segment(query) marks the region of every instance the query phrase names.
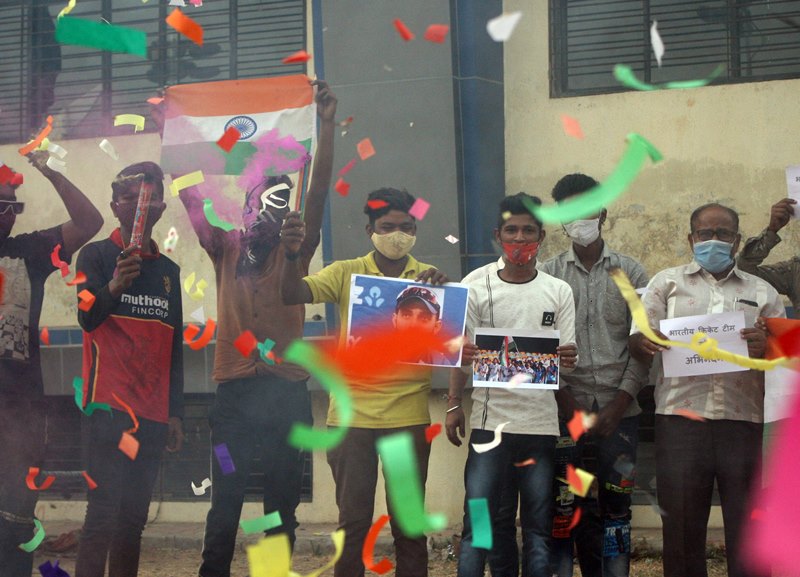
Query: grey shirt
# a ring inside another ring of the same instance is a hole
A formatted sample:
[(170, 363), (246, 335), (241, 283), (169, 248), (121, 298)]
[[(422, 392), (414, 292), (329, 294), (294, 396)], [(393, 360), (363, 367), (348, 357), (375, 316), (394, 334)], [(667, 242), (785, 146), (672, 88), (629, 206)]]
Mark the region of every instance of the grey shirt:
[(624, 416), (637, 416), (641, 411), (636, 398), (639, 391), (647, 382), (649, 368), (631, 357), (628, 350), (629, 330), (632, 320), (628, 306), (608, 272), (619, 267), (625, 272), (634, 287), (639, 288), (647, 286), (648, 278), (642, 266), (636, 260), (611, 250), (605, 242), (602, 255), (589, 272), (576, 256), (573, 247), (540, 265), (539, 269), (568, 283), (572, 289), (576, 307), (575, 328), (579, 358), (576, 368), (568, 375), (563, 375), (563, 379), (576, 400), (587, 409), (592, 409), (595, 402), (600, 409), (613, 400), (619, 390), (627, 392), (634, 399)]
[(800, 258), (796, 257), (789, 260), (762, 266), (762, 261), (768, 256), (772, 248), (782, 241), (780, 236), (765, 228), (758, 236), (748, 239), (737, 260), (737, 266), (741, 270), (757, 276), (771, 284), (779, 293), (787, 296), (792, 302), (794, 318), (800, 318)]

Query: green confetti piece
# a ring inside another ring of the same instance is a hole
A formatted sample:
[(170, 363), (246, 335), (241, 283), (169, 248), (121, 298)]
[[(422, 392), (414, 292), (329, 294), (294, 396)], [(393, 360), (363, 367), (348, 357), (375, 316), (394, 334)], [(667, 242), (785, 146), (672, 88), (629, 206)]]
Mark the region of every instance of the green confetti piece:
[(203, 210), (207, 220), (212, 226), (217, 227), (227, 232), (233, 231), (236, 227), (233, 225), (220, 219), (215, 212), (212, 199), (206, 198), (203, 202)]
[(65, 44), (71, 44), (96, 48), (109, 51), (129, 53), (143, 58), (147, 58), (147, 38), (145, 32), (132, 28), (91, 21), (83, 19), (64, 16), (57, 19), (55, 37), (58, 42)]
[(282, 520), (279, 511), (276, 511), (255, 519), (245, 520), (240, 520), (240, 525), (245, 533), (246, 534), (251, 534), (266, 531), (282, 525)]
[(543, 223), (554, 223), (558, 224), (585, 218), (598, 213), (616, 200), (636, 178), (645, 161), (649, 158), (655, 163), (663, 159), (662, 155), (653, 144), (637, 133), (630, 133), (627, 137), (628, 147), (618, 165), (608, 178), (597, 186), (581, 194), (554, 205), (542, 206), (534, 205), (529, 199), (523, 199), (526, 208)]
[(488, 502), (486, 498), (476, 498), (468, 500), (468, 506), (472, 531), (472, 547), (477, 548), (491, 550), (493, 543), (493, 538), (491, 522), (488, 506)]
[(75, 391), (75, 403), (82, 412), (88, 416), (91, 416), (95, 410), (102, 410), (111, 412), (110, 404), (102, 403), (88, 403), (84, 409), (83, 404), (83, 379), (79, 377), (74, 377), (73, 382), (73, 387)]
[(393, 514), (404, 534), (411, 538), (423, 536), (426, 532), (443, 530), (447, 525), (447, 518), (442, 514), (426, 514), (424, 510), (424, 499), (412, 437), (408, 431), (382, 437), (376, 441), (377, 450), (380, 456), (387, 485), (387, 491), (393, 510)]
[(694, 80), (666, 82), (668, 83), (654, 85), (643, 82), (638, 79), (630, 67), (626, 65), (618, 64), (614, 67), (613, 73), (618, 82), (629, 88), (642, 91), (649, 91), (665, 89), (689, 89), (702, 87), (708, 85), (724, 71), (724, 67), (720, 65), (706, 78)]
[(352, 400), (348, 388), (341, 375), (325, 361), (322, 355), (315, 347), (301, 340), (296, 340), (289, 345), (284, 354), (284, 361), (290, 362), (303, 366), (332, 396), (335, 402), (340, 424), (340, 427), (332, 427), (326, 430), (318, 430), (301, 423), (294, 423), (289, 435), (288, 443), (294, 447), (304, 450), (328, 450), (336, 446), (342, 441), (353, 418)]
[(257, 347), (259, 351), (261, 360), (262, 360), (269, 365), (274, 365), (276, 364), (274, 360), (268, 356), (268, 354), (276, 344), (276, 342), (268, 338), (262, 343), (258, 343)]
[(45, 538), (46, 534), (41, 523), (38, 519), (34, 518), (34, 523), (36, 531), (33, 537), (30, 541), (18, 545), (19, 548), (28, 553), (30, 553), (37, 549)]

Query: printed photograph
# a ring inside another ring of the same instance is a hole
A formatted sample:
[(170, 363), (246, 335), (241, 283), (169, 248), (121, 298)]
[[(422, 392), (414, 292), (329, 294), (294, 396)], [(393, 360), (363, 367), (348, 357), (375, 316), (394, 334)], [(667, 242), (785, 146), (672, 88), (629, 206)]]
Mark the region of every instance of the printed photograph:
[(475, 335), (475, 342), (479, 350), (478, 356), (473, 363), (473, 386), (488, 387), (507, 387), (545, 389), (557, 389), (559, 384), (559, 357), (556, 350), (560, 343), (558, 331), (521, 331), (517, 329), (494, 329), (480, 328)]

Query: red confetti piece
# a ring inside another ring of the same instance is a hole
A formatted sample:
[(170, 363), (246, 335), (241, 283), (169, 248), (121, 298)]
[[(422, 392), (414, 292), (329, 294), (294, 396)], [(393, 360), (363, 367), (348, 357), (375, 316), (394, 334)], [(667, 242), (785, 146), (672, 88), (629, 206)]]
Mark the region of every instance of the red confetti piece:
[(82, 474), (86, 481), (89, 489), (92, 490), (96, 489), (98, 485), (97, 484), (89, 475), (88, 472), (84, 471), (83, 470)]
[(87, 279), (86, 275), (82, 272), (78, 271), (75, 276), (72, 280), (67, 282), (67, 286), (77, 286), (75, 285), (86, 283)]
[(79, 309), (87, 313), (92, 307), (96, 299), (95, 295), (88, 291), (89, 290), (84, 289), (77, 295), (81, 301), (78, 305)]
[[(48, 116), (46, 120), (47, 124), (36, 137), (36, 138), (18, 150), (20, 155), (25, 156), (40, 146), (44, 139), (49, 135), (52, 130), (53, 116)], [(22, 184), (21, 178), (18, 184)], [(14, 184), (13, 180), (11, 184)]]
[(203, 46), (203, 28), (194, 20), (183, 13), (179, 8), (175, 8), (165, 20), (167, 24), (196, 44)]
[(561, 118), (563, 126), (564, 131), (566, 135), (574, 137), (578, 139), (584, 139), (584, 134), (578, 120), (574, 118), (567, 115), (562, 114)]
[(567, 423), (567, 427), (571, 437), (573, 441), (577, 442), (580, 437), (586, 432), (583, 422), (583, 414), (581, 411), (575, 410), (572, 419)]
[(230, 152), (234, 145), (240, 140), (241, 134), (234, 126), (230, 126), (225, 132), (221, 138), (217, 141), (217, 145), (226, 152)]
[(537, 462), (532, 458), (530, 458), (526, 460), (521, 462), (515, 463), (514, 464), (515, 467), (523, 467), (533, 465)]
[(55, 480), (55, 476), (48, 475), (44, 481), (41, 485), (37, 487), (35, 483), (35, 477), (40, 473), (40, 469), (36, 467), (30, 467), (28, 474), (26, 478), (26, 484), (29, 489), (35, 491), (43, 491), (48, 489), (52, 485)]
[(357, 144), (357, 151), (361, 159), (361, 160), (365, 160), (375, 155), (375, 150), (369, 138), (365, 138)]
[(24, 181), (23, 175), (20, 173), (15, 173), (12, 177), (10, 181), (10, 184), (15, 187), (22, 185)]
[(67, 263), (61, 259), (59, 255), (61, 247), (61, 244), (57, 244), (51, 253), (51, 262), (55, 268), (60, 269), (62, 278), (68, 277), (69, 272), (69, 267)]
[(375, 210), (388, 206), (388, 202), (381, 200), (370, 200), (366, 202), (368, 203), (367, 204), (371, 209)]
[(139, 449), (139, 441), (128, 432), (123, 432), (118, 447), (120, 451), (121, 451), (132, 460), (135, 460)]
[(50, 342), (49, 335), (49, 330), (46, 326), (41, 330), (40, 339), (41, 343), (47, 346), (49, 346)]
[(434, 438), (440, 434), (443, 426), (439, 423), (434, 423), (425, 428), (425, 437), (428, 444), (430, 444)]
[(284, 64), (297, 63), (303, 63), (308, 61), (313, 57), (304, 50), (300, 50), (284, 58), (282, 61)]
[(569, 525), (565, 530), (570, 531), (577, 526), (580, 520), (582, 512), (581, 508), (577, 507), (574, 512)]
[(10, 182), (11, 178), (13, 177), (15, 173), (8, 166), (3, 164), (0, 168), (0, 185), (2, 185)]
[(384, 574), (391, 570), (393, 566), (392, 562), (388, 558), (384, 558), (379, 562), (375, 564), (374, 557), (374, 548), (379, 534), (384, 525), (389, 521), (390, 517), (387, 515), (383, 515), (377, 519), (370, 529), (366, 538), (364, 541), (362, 551), (362, 560), (367, 570), (380, 574)]
[(351, 185), (345, 181), (340, 177), (335, 184), (335, 188), (336, 192), (343, 196), (347, 196), (349, 192)]
[(395, 27), (403, 40), (407, 42), (414, 39), (414, 34), (410, 30), (404, 23), (401, 19), (395, 19), (393, 22)]
[(189, 347), (193, 350), (200, 350), (208, 344), (213, 336), (216, 326), (215, 320), (208, 319), (202, 333), (197, 340), (193, 340), (200, 332), (200, 328), (193, 324), (189, 324), (184, 331), (184, 337)]
[(583, 489), (583, 483), (581, 479), (578, 475), (574, 466), (570, 464), (567, 464), (567, 483), (572, 487), (574, 492), (578, 494), (584, 494)]
[(345, 127), (349, 125), (354, 121), (354, 117), (353, 116), (349, 116), (344, 120), (339, 122), (339, 126), (341, 127)]
[(132, 434), (137, 432), (139, 427), (139, 423), (137, 418), (131, 407), (126, 403), (119, 398), (115, 393), (112, 393), (113, 398), (124, 408), (130, 417), (133, 423), (133, 427), (125, 432)]
[(431, 24), (426, 30), (424, 36), (425, 40), (435, 43), (444, 43), (445, 40), (449, 31), (449, 26), (442, 24)]
[(233, 344), (243, 357), (249, 357), (253, 350), (255, 350), (258, 344), (257, 340), (253, 333), (249, 330), (244, 330), (235, 340)]
[(339, 176), (343, 176), (347, 174), (355, 165), (358, 159), (354, 158), (348, 162), (338, 173)]
[(153, 105), (157, 106), (161, 104), (164, 100), (164, 98), (162, 97), (150, 97), (152, 98), (148, 98), (146, 102)]
[(690, 410), (686, 409), (676, 409), (673, 414), (677, 416), (681, 416), (691, 420), (702, 422), (706, 420), (705, 418), (694, 412)]

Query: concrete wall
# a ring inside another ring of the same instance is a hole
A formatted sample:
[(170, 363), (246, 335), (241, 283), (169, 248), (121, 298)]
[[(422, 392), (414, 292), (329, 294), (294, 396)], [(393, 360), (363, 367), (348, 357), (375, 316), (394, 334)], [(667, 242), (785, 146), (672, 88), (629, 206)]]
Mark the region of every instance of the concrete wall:
[[(568, 172), (582, 171), (602, 181), (614, 168), (625, 148), (625, 135), (635, 131), (652, 141), (666, 158), (657, 166), (648, 165), (621, 199), (611, 207), (604, 235), (615, 248), (641, 260), (651, 275), (663, 268), (686, 262), (690, 257), (687, 239), (690, 210), (711, 200), (728, 204), (740, 212), (743, 236), (756, 234), (767, 224), (770, 205), (786, 195), (784, 167), (800, 163), (796, 140), (800, 125), (796, 104), (800, 80), (775, 81), (656, 92), (627, 92), (597, 96), (550, 99), (549, 92), (548, 0), (506, 0), (506, 11), (522, 10), (524, 15), (505, 49), (506, 181), (508, 193), (523, 190), (547, 198), (555, 182)], [(781, 245), (770, 258), (783, 259), (795, 255), (800, 229), (790, 224)], [(550, 234), (542, 250), (545, 257), (567, 248), (566, 238), (554, 227), (547, 227)], [(581, 141), (563, 134), (561, 113), (578, 118), (587, 137)], [(669, 38), (665, 38), (667, 60), (670, 54)]]

